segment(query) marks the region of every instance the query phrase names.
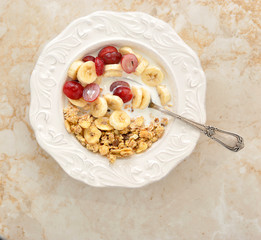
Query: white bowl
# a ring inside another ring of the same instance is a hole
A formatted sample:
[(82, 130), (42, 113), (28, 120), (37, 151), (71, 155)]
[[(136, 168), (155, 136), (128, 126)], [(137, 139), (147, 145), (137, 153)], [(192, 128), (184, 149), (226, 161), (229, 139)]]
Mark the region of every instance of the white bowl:
[(206, 81), (198, 57), (182, 40), (168, 24), (149, 15), (139, 12), (120, 13), (116, 12), (100, 11), (74, 21), (60, 34), (46, 45), (40, 56), (32, 73), (31, 80), (31, 93), (30, 120), (38, 142), (60, 165), (70, 176), (93, 186), (107, 186), (140, 187), (164, 177), (179, 163), (192, 152), (199, 137), (199, 132), (178, 121), (171, 121), (164, 136), (147, 151), (141, 154), (136, 154), (125, 160), (117, 160), (112, 166), (106, 158), (87, 150), (71, 135), (65, 130), (63, 116), (64, 99), (62, 91), (68, 68), (73, 61), (87, 53), (97, 50), (104, 46), (112, 44), (118, 46), (129, 45), (145, 54), (160, 64), (169, 80), (168, 84), (175, 96), (175, 111), (180, 114), (198, 122), (205, 123), (205, 99)]

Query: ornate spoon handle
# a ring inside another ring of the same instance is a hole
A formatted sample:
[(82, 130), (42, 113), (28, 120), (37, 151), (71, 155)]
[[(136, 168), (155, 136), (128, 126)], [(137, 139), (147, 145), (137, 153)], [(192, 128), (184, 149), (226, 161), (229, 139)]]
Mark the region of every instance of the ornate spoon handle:
[(171, 116), (180, 120), (195, 128), (199, 130), (207, 136), (216, 141), (228, 149), (232, 151), (237, 152), (243, 148), (244, 148), (244, 142), (242, 137), (234, 133), (228, 132), (211, 126), (207, 126), (196, 122), (186, 118), (167, 110), (162, 107), (151, 102), (149, 106), (149, 107), (160, 111)]

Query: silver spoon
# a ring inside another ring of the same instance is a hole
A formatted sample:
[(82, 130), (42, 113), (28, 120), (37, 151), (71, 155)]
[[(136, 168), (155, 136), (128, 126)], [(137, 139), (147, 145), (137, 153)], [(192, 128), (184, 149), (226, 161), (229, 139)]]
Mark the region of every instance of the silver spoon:
[[(152, 102), (152, 99), (148, 107), (151, 108), (155, 109), (180, 120), (195, 128), (199, 130), (203, 133), (208, 137), (214, 140), (219, 143), (223, 146), (232, 151), (237, 152), (242, 149), (244, 148), (244, 141), (242, 137), (234, 133), (233, 133), (219, 129), (218, 128), (202, 124), (196, 122), (187, 118), (183, 117), (156, 104)], [(132, 81), (139, 84), (139, 83), (132, 79), (127, 78), (123, 77), (111, 77), (114, 79), (119, 80), (123, 80)]]
[(210, 126), (201, 124), (194, 121), (181, 116), (175, 113), (165, 109), (162, 107), (156, 104), (151, 101), (148, 107), (158, 110), (162, 112), (180, 120), (195, 128), (199, 130), (207, 136), (212, 139), (216, 141), (228, 149), (232, 151), (237, 152), (243, 148), (244, 148), (244, 141), (242, 137), (234, 133), (233, 133), (219, 129), (215, 127)]

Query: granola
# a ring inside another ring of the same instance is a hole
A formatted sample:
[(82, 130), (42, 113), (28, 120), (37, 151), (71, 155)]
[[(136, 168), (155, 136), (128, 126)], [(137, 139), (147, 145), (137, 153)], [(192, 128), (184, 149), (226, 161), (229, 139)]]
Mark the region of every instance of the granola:
[(132, 120), (129, 126), (122, 130), (118, 130), (109, 128), (103, 128), (109, 130), (102, 130), (97, 128), (95, 124), (96, 119), (89, 114), (81, 114), (78, 108), (72, 105), (69, 105), (64, 108), (64, 114), (66, 130), (70, 133), (74, 134), (77, 139), (82, 145), (92, 152), (101, 154), (109, 159), (110, 163), (114, 163), (116, 159), (126, 157), (146, 151), (155, 142), (162, 137), (165, 127), (168, 123), (168, 119), (164, 118), (160, 121), (156, 118), (146, 127), (144, 123), (144, 118), (142, 116)]

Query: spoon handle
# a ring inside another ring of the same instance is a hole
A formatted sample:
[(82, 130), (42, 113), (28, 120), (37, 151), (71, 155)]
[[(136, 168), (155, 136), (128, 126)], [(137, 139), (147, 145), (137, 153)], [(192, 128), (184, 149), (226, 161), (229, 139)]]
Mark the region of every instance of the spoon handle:
[(219, 143), (228, 149), (232, 151), (237, 152), (243, 148), (244, 148), (244, 141), (242, 137), (234, 133), (233, 133), (219, 129), (214, 127), (201, 124), (194, 121), (181, 116), (175, 113), (165, 109), (162, 107), (158, 105), (151, 102), (149, 106), (149, 107), (160, 111), (171, 116), (180, 120), (195, 128), (199, 130), (207, 136), (212, 139)]

